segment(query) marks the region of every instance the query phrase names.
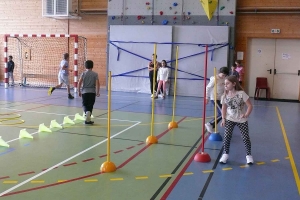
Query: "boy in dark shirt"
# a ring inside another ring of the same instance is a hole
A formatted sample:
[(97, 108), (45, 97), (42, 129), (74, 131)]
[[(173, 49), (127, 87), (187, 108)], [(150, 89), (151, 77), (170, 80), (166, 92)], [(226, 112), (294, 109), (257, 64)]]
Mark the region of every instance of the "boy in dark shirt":
[(12, 83), (11, 86), (15, 85), (14, 84), (14, 79), (13, 75), (14, 67), (14, 62), (12, 60), (13, 58), (10, 54), (9, 59), (9, 60), (7, 64), (8, 75), (8, 79), (11, 79)]

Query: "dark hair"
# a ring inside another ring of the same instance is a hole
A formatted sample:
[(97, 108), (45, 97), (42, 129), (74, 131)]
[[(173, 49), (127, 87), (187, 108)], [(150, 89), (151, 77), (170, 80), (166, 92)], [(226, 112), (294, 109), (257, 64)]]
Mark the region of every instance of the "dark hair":
[(68, 53), (64, 53), (66, 54), (63, 54), (64, 59), (65, 59), (69, 58), (69, 54)]
[(10, 55), (9, 58), (12, 59), (14, 58)]
[(235, 64), (236, 63), (232, 64), (232, 67), (236, 68), (238, 66)]
[(167, 64), (166, 60), (162, 60), (161, 64), (162, 63), (164, 62), (167, 66)]
[[(155, 54), (152, 54), (153, 57)], [(157, 59), (157, 55), (156, 53), (156, 57)]]
[(229, 74), (229, 70), (228, 67), (222, 67), (219, 69), (219, 73), (224, 73), (222, 74), (228, 75)]
[(243, 89), (240, 84), (236, 76), (232, 75), (228, 76), (224, 79), (227, 80), (232, 83), (235, 83), (235, 90), (238, 91), (242, 91)]
[(234, 62), (238, 64), (239, 64), (240, 66), (241, 62), (237, 60), (237, 61)]
[(89, 60), (85, 61), (85, 68), (88, 69), (92, 69), (93, 67), (93, 62), (94, 61)]

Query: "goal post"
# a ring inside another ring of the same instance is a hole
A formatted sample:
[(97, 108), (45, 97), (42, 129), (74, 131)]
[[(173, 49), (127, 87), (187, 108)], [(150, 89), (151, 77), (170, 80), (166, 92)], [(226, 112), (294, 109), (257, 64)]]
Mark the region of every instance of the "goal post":
[(78, 76), (80, 73), (84, 71), (84, 63), (86, 59), (86, 38), (73, 34), (5, 34), (4, 39), (4, 64), (5, 69), (4, 73), (5, 83), (5, 88), (8, 88), (9, 84), (8, 67), (8, 58), (11, 54), (15, 63), (14, 75), (15, 83), (22, 86), (37, 87), (49, 87), (57, 85), (58, 81), (58, 76), (59, 66), (64, 53), (69, 53), (70, 57), (69, 62), (69, 66), (74, 72), (69, 74), (70, 87), (74, 87), (74, 92), (77, 92)]

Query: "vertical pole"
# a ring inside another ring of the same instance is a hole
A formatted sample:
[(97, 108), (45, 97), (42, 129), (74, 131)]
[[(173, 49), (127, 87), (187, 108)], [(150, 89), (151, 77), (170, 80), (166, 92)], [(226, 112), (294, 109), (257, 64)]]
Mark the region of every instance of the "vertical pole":
[(78, 77), (78, 35), (75, 35), (74, 38), (75, 39), (74, 46), (74, 93), (77, 93)]
[(205, 143), (204, 139), (205, 127), (206, 109), (206, 105), (205, 101), (206, 97), (206, 90), (207, 74), (207, 67), (208, 51), (208, 45), (206, 45), (205, 50), (205, 64), (204, 69), (205, 67), (204, 74), (204, 95), (203, 108), (203, 112), (202, 129), (202, 153), (204, 150), (204, 141)]
[(8, 36), (10, 35), (4, 35), (4, 65), (5, 67), (4, 72), (5, 84), (5, 88), (8, 88), (8, 82), (9, 84), (8, 75), (8, 65), (7, 61), (8, 63), (7, 59), (8, 60), (7, 58), (8, 54), (7, 56), (8, 48)]
[(176, 58), (175, 73), (174, 88), (174, 92), (173, 90), (174, 94), (173, 107), (172, 123), (173, 121), (174, 123), (175, 110), (176, 94), (177, 83), (177, 79), (178, 63), (178, 54), (179, 48), (177, 45), (176, 50)]
[(152, 109), (151, 124), (151, 136), (153, 136), (154, 119), (154, 108), (155, 102), (154, 104), (155, 98), (154, 99), (155, 91), (155, 87), (156, 83), (155, 85), (156, 77), (156, 67), (157, 69), (156, 62), (156, 58), (157, 44), (154, 44), (154, 54), (153, 59), (154, 65), (153, 76), (153, 81), (152, 79), (153, 84), (152, 87), (153, 91), (152, 89), (153, 93), (152, 104)]
[(214, 90), (214, 99), (215, 103), (214, 110), (215, 126), (215, 133), (217, 133), (217, 75), (216, 66), (214, 69), (214, 77), (215, 81)]
[(110, 131), (111, 119), (111, 71), (109, 71), (108, 82), (108, 114), (107, 131), (107, 162), (110, 162), (110, 133), (111, 129)]

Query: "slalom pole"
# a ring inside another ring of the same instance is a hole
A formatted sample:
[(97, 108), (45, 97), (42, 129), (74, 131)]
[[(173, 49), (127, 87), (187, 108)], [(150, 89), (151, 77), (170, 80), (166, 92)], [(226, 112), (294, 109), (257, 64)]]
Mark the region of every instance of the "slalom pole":
[(215, 125), (215, 129), (214, 133), (211, 133), (210, 137), (209, 135), (209, 140), (214, 141), (222, 141), (222, 137), (218, 131), (217, 130), (217, 71), (215, 66), (214, 71), (215, 84), (214, 87), (214, 99), (215, 103), (214, 107), (214, 111)]
[(179, 48), (177, 45), (176, 50), (176, 60), (175, 73), (174, 86), (173, 93), (174, 91), (173, 100), (173, 108), (172, 121), (169, 123), (168, 128), (170, 129), (174, 128), (178, 128), (178, 123), (174, 121), (175, 115), (175, 109), (176, 95), (176, 91), (177, 79), (178, 63), (178, 54)]
[(202, 149), (201, 147), (202, 152), (195, 155), (194, 160), (198, 162), (210, 162), (211, 160), (210, 155), (204, 152), (204, 147), (205, 139), (204, 141), (205, 131), (205, 127), (206, 109), (206, 101), (205, 103), (206, 95), (206, 91), (207, 73), (207, 65), (208, 49), (208, 45), (206, 45), (205, 56), (205, 61), (204, 84), (204, 95), (203, 108), (203, 112), (202, 129)]
[[(155, 101), (155, 97), (154, 95), (156, 94), (153, 94), (152, 98), (152, 110), (151, 123), (150, 132), (150, 136), (148, 136), (146, 140), (146, 144), (153, 144), (158, 142), (157, 138), (153, 135), (154, 123), (154, 113)], [(154, 57), (153, 55), (154, 60), (152, 61), (154, 61), (154, 65), (153, 80), (152, 79), (153, 83), (152, 88), (153, 93), (155, 92), (155, 87), (156, 83), (155, 85), (156, 77), (156, 70), (157, 66), (156, 65), (156, 58), (157, 44), (154, 44)]]
[(109, 71), (108, 82), (108, 108), (107, 131), (107, 161), (105, 162), (101, 165), (100, 170), (102, 172), (112, 172), (116, 171), (116, 167), (114, 163), (110, 161), (110, 140), (111, 122), (111, 71)]

